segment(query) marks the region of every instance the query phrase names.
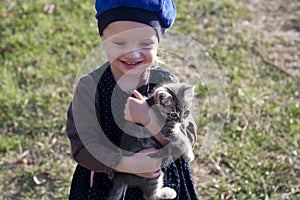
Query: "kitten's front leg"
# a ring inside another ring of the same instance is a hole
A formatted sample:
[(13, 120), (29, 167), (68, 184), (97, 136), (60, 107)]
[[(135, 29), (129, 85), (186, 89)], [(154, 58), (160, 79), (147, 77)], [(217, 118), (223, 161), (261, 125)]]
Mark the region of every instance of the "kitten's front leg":
[(172, 155), (177, 158), (181, 156), (182, 156), (185, 161), (189, 162), (193, 161), (195, 157), (193, 151), (193, 150), (188, 139), (184, 136), (180, 136), (182, 137), (176, 137), (172, 142), (173, 147), (172, 151)]
[(161, 157), (163, 158), (167, 158), (168, 156), (172, 156), (176, 158), (178, 158), (182, 156), (187, 162), (190, 162), (195, 159), (193, 158), (195, 157), (193, 151), (193, 149), (189, 146), (189, 142), (187, 145), (184, 141), (179, 140), (177, 141), (174, 141), (174, 140), (168, 144), (154, 153), (149, 155), (150, 157), (155, 158)]

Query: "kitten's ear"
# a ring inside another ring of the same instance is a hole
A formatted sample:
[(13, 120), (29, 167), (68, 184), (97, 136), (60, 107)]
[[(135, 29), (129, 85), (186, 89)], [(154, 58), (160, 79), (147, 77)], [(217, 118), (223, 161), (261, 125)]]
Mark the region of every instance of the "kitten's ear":
[(195, 85), (186, 84), (185, 95), (189, 98), (193, 98), (194, 97)]
[(160, 103), (165, 106), (168, 106), (172, 104), (172, 95), (166, 91), (162, 90), (161, 90), (157, 92), (157, 98)]

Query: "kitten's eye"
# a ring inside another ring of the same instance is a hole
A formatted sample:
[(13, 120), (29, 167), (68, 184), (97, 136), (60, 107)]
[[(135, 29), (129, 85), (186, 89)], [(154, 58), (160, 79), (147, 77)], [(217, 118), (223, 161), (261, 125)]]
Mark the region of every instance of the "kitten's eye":
[(183, 116), (184, 118), (188, 117), (188, 116), (190, 113), (190, 111), (188, 110), (186, 111), (185, 111)]
[(173, 112), (171, 112), (169, 116), (170, 116), (171, 119), (177, 119), (178, 117), (177, 113)]

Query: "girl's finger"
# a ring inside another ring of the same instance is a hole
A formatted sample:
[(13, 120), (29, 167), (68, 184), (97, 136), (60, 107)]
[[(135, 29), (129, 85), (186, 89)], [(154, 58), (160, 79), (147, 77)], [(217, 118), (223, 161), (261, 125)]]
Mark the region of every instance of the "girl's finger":
[(124, 117), (126, 120), (130, 120), (131, 118), (129, 111), (129, 107), (128, 103), (129, 105), (129, 100), (127, 100), (127, 104), (126, 102), (124, 112)]
[(154, 148), (150, 148), (146, 149), (142, 149), (144, 150), (137, 152), (140, 153), (144, 153), (146, 155), (150, 155), (156, 152), (158, 152), (158, 150)]
[(136, 90), (135, 91), (134, 89), (133, 94), (137, 99), (142, 100), (145, 98)]
[(161, 173), (161, 170), (156, 170), (158, 171), (153, 174), (154, 177), (158, 177)]

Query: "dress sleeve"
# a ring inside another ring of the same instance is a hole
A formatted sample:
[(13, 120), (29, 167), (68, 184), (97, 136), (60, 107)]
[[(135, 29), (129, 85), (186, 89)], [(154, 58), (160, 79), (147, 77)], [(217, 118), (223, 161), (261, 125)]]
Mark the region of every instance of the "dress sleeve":
[(114, 171), (114, 167), (118, 165), (123, 154), (115, 148), (111, 147), (109, 141), (101, 129), (95, 110), (95, 97), (97, 86), (94, 79), (90, 75), (86, 75), (79, 80), (73, 99), (67, 114), (67, 135), (70, 141), (72, 154), (75, 161), (86, 168), (94, 171), (103, 172), (112, 175)]

